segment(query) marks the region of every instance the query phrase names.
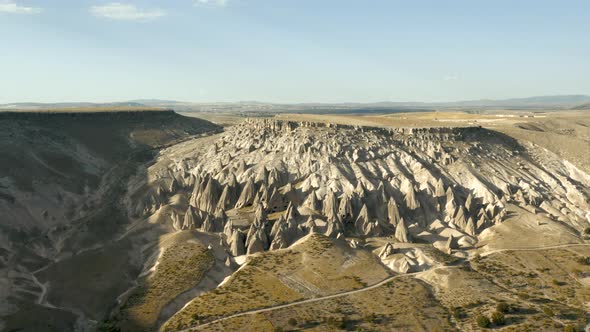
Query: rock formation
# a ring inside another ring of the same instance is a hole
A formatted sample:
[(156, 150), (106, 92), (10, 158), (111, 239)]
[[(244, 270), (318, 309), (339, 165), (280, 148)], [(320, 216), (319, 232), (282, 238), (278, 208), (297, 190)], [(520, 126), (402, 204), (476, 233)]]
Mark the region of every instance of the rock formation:
[(408, 243), (406, 242), (411, 242), (411, 236), (410, 236), (406, 227), (405, 222), (403, 218), (401, 218), (396, 228), (395, 233), (395, 237), (399, 242)]
[[(372, 237), (391, 236), (400, 242), (412, 242), (410, 231), (418, 237), (433, 231), (464, 235), (457, 241), (464, 247), (474, 243), (480, 233), (504, 220), (507, 204), (516, 204), (534, 214), (541, 213), (579, 229), (587, 218), (582, 209), (589, 208), (585, 193), (567, 178), (583, 183), (590, 181), (564, 166), (547, 171), (516, 151), (523, 148), (510, 145), (493, 133), (480, 128), (394, 128), (390, 129), (262, 119), (246, 121), (231, 127), (208, 148), (177, 161), (146, 189), (139, 203), (131, 208), (134, 214), (153, 215), (175, 195), (181, 199), (175, 209), (187, 209), (183, 216), (171, 212), (168, 221), (175, 230), (199, 229), (210, 232), (222, 232), (233, 255), (286, 248), (308, 233), (316, 232), (337, 238), (352, 236)], [(503, 168), (499, 173), (494, 167), (500, 164), (517, 166)]]
[(189, 205), (189, 206), (184, 216), (183, 224), (182, 229), (185, 230), (190, 230), (197, 229), (201, 226), (201, 222), (200, 217), (197, 213), (195, 208), (194, 207)]
[(379, 257), (383, 259), (387, 258), (389, 256), (394, 253), (394, 249), (391, 243), (387, 243), (382, 249), (379, 254)]

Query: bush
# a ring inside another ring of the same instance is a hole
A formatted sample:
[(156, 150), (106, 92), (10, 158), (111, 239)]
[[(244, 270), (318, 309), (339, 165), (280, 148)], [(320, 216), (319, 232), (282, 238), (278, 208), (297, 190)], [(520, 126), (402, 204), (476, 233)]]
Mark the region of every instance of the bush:
[(296, 326), (297, 324), (297, 320), (295, 318), (291, 318), (288, 320), (288, 324), (291, 326)]
[(496, 309), (499, 312), (503, 313), (507, 313), (511, 311), (511, 310), (510, 306), (506, 303), (505, 302), (501, 302), (497, 304)]
[(589, 235), (590, 235), (590, 227), (587, 227), (586, 229), (585, 227), (584, 234)]
[(375, 319), (377, 318), (375, 314), (374, 313), (370, 313), (372, 314), (367, 315), (363, 318), (365, 322), (367, 322), (371, 323), (377, 320)]
[(489, 318), (483, 315), (479, 315), (476, 319), (477, 323), (478, 326), (482, 328), (488, 328), (491, 324)]
[(554, 313), (551, 308), (547, 307), (545, 307), (544, 306), (543, 311), (547, 316), (552, 317), (554, 316)]
[(505, 323), (505, 318), (503, 313), (498, 311), (495, 311), (491, 316), (491, 322), (495, 325), (504, 325)]
[(465, 317), (465, 315), (461, 308), (459, 307), (453, 307), (451, 310), (451, 315), (456, 319), (461, 319)]
[(571, 325), (568, 325), (564, 327), (564, 332), (576, 332), (577, 330), (575, 326)]

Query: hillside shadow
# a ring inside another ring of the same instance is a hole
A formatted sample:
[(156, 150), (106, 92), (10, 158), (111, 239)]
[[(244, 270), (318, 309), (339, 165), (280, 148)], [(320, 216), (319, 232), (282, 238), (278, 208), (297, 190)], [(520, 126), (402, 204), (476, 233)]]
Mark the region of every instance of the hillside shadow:
[[(31, 283), (26, 288), (41, 291), (42, 283), (48, 290), (38, 298), (34, 296), (21, 297), (17, 288), (8, 300), (18, 308), (13, 315), (1, 318), (11, 323), (4, 327), (9, 330), (38, 331), (37, 327), (18, 317), (26, 316), (51, 315), (63, 318), (59, 331), (72, 331), (78, 322), (84, 325), (91, 326), (106, 318), (116, 302), (117, 297), (132, 287), (142, 268), (143, 247), (147, 242), (157, 240), (164, 231), (153, 226), (129, 236), (123, 236), (131, 222), (123, 201), (129, 180), (147, 181), (147, 168), (161, 148), (193, 136), (221, 132), (221, 127), (200, 119), (182, 117), (171, 111), (158, 112), (68, 113), (0, 113), (0, 129), (6, 129), (1, 136), (0, 150), (6, 158), (0, 167), (0, 176), (16, 180), (0, 188), (3, 197), (9, 198), (0, 207), (3, 216), (18, 215), (26, 202), (19, 202), (19, 196), (11, 195), (9, 190), (26, 192), (28, 196), (50, 199), (40, 193), (38, 183), (44, 183), (58, 189), (56, 200), (65, 211), (64, 218), (49, 213), (40, 217), (30, 215), (26, 221), (0, 219), (0, 234), (8, 238), (11, 258), (4, 268), (16, 270), (16, 263), (21, 260), (40, 284)], [(72, 201), (69, 196), (80, 197), (79, 201)]]

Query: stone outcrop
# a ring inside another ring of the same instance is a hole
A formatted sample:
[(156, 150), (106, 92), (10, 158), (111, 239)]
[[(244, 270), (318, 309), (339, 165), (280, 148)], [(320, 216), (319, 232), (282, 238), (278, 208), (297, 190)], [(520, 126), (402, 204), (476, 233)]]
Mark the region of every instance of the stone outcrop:
[[(582, 184), (586, 181), (573, 173), (562, 174), (567, 167), (557, 168), (550, 174), (514, 151), (514, 147), (483, 128), (381, 128), (258, 119), (246, 121), (231, 127), (204, 151), (176, 161), (152, 187), (146, 189), (140, 201), (130, 209), (134, 214), (147, 215), (156, 213), (174, 197), (178, 200), (166, 221), (176, 230), (201, 230), (209, 232), (222, 232), (233, 255), (286, 248), (308, 233), (317, 232), (334, 238), (352, 236), (368, 237), (389, 236), (400, 242), (412, 242), (410, 231), (418, 237), (435, 229), (462, 235), (460, 240), (466, 243), (476, 241), (480, 233), (504, 220), (507, 204), (516, 204), (531, 213), (542, 213), (579, 229), (588, 216), (579, 211), (588, 205), (585, 194), (567, 176)], [(494, 167), (514, 164), (517, 158), (517, 167), (505, 167), (499, 173)], [(186, 209), (184, 215), (174, 212)]]
[(399, 210), (395, 201), (393, 197), (392, 196), (389, 200), (387, 207), (389, 224), (394, 228), (396, 227), (400, 220), (400, 215)]
[(201, 227), (201, 220), (200, 213), (197, 213), (197, 211), (194, 207), (189, 205), (189, 206), (184, 216), (182, 228), (182, 230), (190, 230), (197, 229)]
[(256, 196), (256, 187), (254, 183), (253, 179), (250, 178), (246, 183), (241, 193), (235, 206), (237, 208), (241, 208), (243, 207), (252, 205), (254, 201), (254, 197)]
[(379, 254), (379, 257), (383, 259), (384, 259), (393, 254), (394, 253), (394, 249), (391, 243), (387, 243), (381, 250)]
[(411, 237), (406, 227), (405, 222), (403, 218), (401, 218), (396, 228), (395, 233), (395, 238), (400, 242), (406, 243), (411, 242)]

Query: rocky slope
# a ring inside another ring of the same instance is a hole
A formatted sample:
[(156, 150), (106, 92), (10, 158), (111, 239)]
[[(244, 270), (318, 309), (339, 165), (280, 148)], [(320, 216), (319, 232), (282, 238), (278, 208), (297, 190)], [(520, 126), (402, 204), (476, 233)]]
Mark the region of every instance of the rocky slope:
[[(26, 320), (20, 320), (15, 317), (45, 313), (52, 317), (61, 317), (55, 325), (48, 323), (42, 330), (69, 330), (78, 318), (71, 311), (85, 312), (87, 308), (58, 309), (46, 302), (56, 295), (50, 284), (55, 279), (67, 279), (66, 270), (54, 268), (56, 263), (82, 262), (92, 267), (94, 261), (77, 255), (83, 252), (92, 252), (115, 240), (130, 222), (120, 204), (129, 177), (134, 174), (141, 177), (137, 167), (149, 161), (155, 152), (166, 145), (192, 136), (219, 131), (220, 127), (206, 121), (182, 117), (171, 111), (130, 112), (42, 113), (4, 112), (0, 113), (0, 217), (0, 330), (7, 321), (9, 328), (39, 329)], [(117, 269), (117, 264), (108, 267), (100, 266), (101, 270)], [(64, 285), (74, 293), (77, 287)], [(124, 244), (118, 250), (129, 250)], [(74, 272), (83, 266), (78, 264)], [(122, 262), (126, 269), (130, 265)], [(117, 294), (107, 302), (114, 300)]]
[[(207, 150), (187, 145), (165, 151), (149, 185), (138, 188), (128, 203), (131, 214), (144, 217), (159, 213), (158, 221), (173, 230), (200, 229), (204, 231), (224, 233), (228, 249), (234, 256), (287, 247), (307, 233), (318, 232), (334, 237), (366, 237), (391, 236), (400, 242), (427, 241), (447, 252), (476, 246), (480, 234), (490, 227), (502, 223), (507, 216), (507, 205), (513, 205), (558, 222), (575, 232), (581, 232), (588, 224), (590, 178), (570, 164), (546, 152), (534, 153), (507, 136), (477, 127), (459, 128), (403, 128), (389, 129), (266, 120), (250, 120), (234, 127), (208, 144)], [(181, 204), (167, 205), (171, 197)]]

